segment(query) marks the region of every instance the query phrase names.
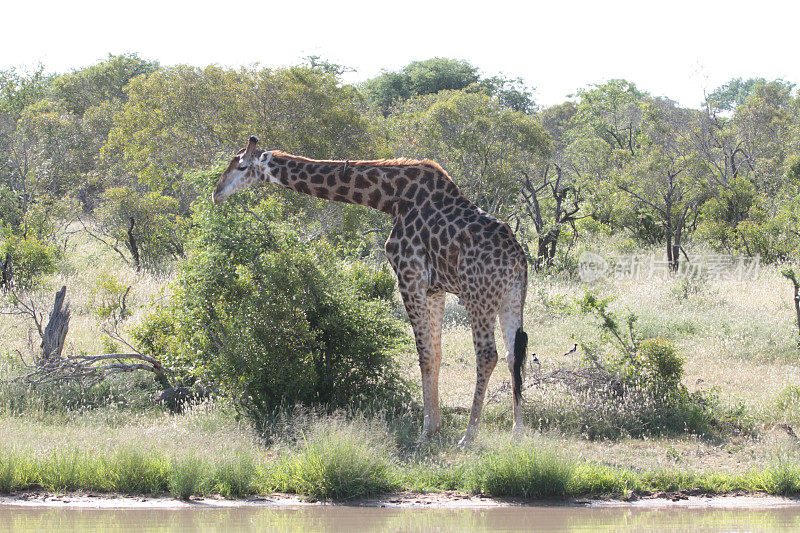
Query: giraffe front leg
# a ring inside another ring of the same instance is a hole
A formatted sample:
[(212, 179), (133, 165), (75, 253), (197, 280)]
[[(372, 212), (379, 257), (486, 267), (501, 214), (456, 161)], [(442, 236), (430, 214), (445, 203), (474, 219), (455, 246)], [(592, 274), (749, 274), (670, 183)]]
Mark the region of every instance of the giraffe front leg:
[(471, 317), (473, 335), (473, 340), (476, 354), (477, 372), (476, 384), (467, 431), (459, 443), (459, 446), (465, 447), (469, 445), (477, 434), (483, 407), (484, 399), (489, 380), (498, 360), (494, 336), (494, 316), (472, 316)]
[[(425, 288), (421, 288), (419, 283), (404, 281), (400, 282), (400, 290), (407, 313), (413, 329), (422, 379), (423, 407), (423, 426), (420, 438), (424, 440), (430, 438), (441, 427), (441, 419), (438, 401), (438, 363), (432, 340), (430, 319), (431, 313), (428, 304)], [(406, 277), (398, 275), (398, 279), (402, 280)]]
[(440, 431), (442, 423), (441, 419), (438, 390), (439, 373), (442, 359), (441, 339), (443, 314), (445, 303), (445, 291), (438, 291), (427, 295), (433, 359), (433, 367), (431, 371), (433, 384), (432, 393), (433, 416), (431, 421), (433, 433)]

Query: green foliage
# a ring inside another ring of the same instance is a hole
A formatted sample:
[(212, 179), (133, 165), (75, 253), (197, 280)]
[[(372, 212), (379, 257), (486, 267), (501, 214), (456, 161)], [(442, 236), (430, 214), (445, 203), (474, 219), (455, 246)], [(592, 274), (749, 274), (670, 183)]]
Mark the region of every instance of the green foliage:
[[(439, 57), (413, 62), (396, 72), (385, 72), (365, 82), (362, 88), (371, 104), (387, 115), (394, 104), (401, 102), (415, 96), (431, 94), (446, 90), (461, 90), (478, 81), (477, 68), (465, 61)], [(494, 82), (499, 85), (498, 79)]]
[(25, 237), (18, 236), (6, 231), (0, 242), (0, 258), (10, 258), (13, 274), (12, 282), (15, 287), (22, 290), (28, 290), (33, 289), (40, 285), (44, 277), (52, 274), (57, 270), (61, 257), (61, 252), (58, 247), (31, 236)]
[(475, 84), (467, 89), (470, 90), (477, 88), (498, 99), (502, 106), (515, 111), (519, 111), (527, 114), (531, 114), (537, 109), (533, 97), (531, 90), (524, 82), (522, 78), (511, 79), (501, 75), (481, 79), (477, 84)]
[(354, 262), (348, 265), (343, 265), (343, 276), (348, 279), (352, 280), (355, 290), (360, 297), (369, 300), (383, 300), (390, 303), (395, 301), (395, 290), (396, 284), (394, 276), (389, 267), (385, 265), (377, 266), (359, 262)]
[(257, 421), (282, 404), (322, 404), (332, 408), (373, 401), (405, 402), (407, 388), (399, 376), (393, 354), (406, 338), (402, 325), (392, 317), (391, 274), (385, 269), (369, 272), (367, 267), (343, 264), (331, 247), (321, 242), (306, 243), (286, 225), (276, 222), (285, 216), (276, 201), (265, 201), (254, 205), (246, 193), (219, 207), (211, 207), (208, 202), (198, 203), (195, 221), (198, 227), (189, 259), (169, 304), (144, 321), (134, 335), (144, 351), (163, 358), (167, 365), (184, 373), (185, 379), (216, 383)]
[(97, 210), (97, 215), (102, 233), (112, 238), (114, 242), (125, 247), (132, 256), (132, 261), (137, 268), (141, 266), (150, 269), (157, 269), (171, 258), (182, 256), (183, 252), (186, 228), (188, 221), (181, 213), (177, 199), (154, 192), (141, 193), (128, 187), (106, 189), (101, 198), (101, 204)]
[(393, 151), (417, 158), (435, 159), (448, 171), (467, 197), (491, 213), (502, 213), (509, 208), (519, 189), (519, 171), (529, 167), (532, 161), (548, 152), (550, 147), (548, 135), (535, 119), (523, 113), (503, 108), (498, 101), (485, 94), (454, 91), (445, 91), (437, 94), (414, 98), (405, 102), (389, 120), (388, 126), (394, 143)]
[(753, 91), (756, 86), (766, 83), (765, 78), (751, 78), (744, 80), (741, 78), (735, 78), (715, 89), (708, 95), (707, 100), (714, 108), (723, 111), (732, 111), (738, 106), (744, 104)]
[(89, 304), (99, 319), (105, 319), (114, 316), (124, 320), (125, 316), (121, 316), (123, 310), (124, 300), (131, 288), (123, 284), (112, 274), (104, 272), (99, 274), (89, 296)]
[(791, 156), (787, 159), (786, 169), (787, 168), (786, 174), (787, 178), (791, 179), (796, 183), (800, 183), (800, 154), (796, 154)]
[(600, 319), (598, 324), (602, 331), (610, 335), (618, 345), (628, 356), (632, 356), (636, 349), (633, 326), (638, 318), (631, 313), (626, 316), (626, 323), (628, 327), (627, 334), (622, 328), (616, 315), (607, 308), (615, 298), (609, 297), (602, 299), (591, 292), (587, 291), (582, 299), (577, 302), (582, 313), (595, 315)]
[(19, 116), (23, 109), (46, 96), (48, 78), (44, 73), (44, 67), (40, 65), (33, 72), (21, 72), (13, 68), (8, 70), (0, 71), (0, 112), (9, 116), (16, 120)]
[(21, 203), (17, 195), (7, 186), (0, 184), (0, 227), (7, 227), (14, 231), (21, 226), (24, 214)]
[(795, 412), (800, 411), (800, 387), (791, 385), (784, 388), (780, 393), (776, 402), (777, 408), (782, 411), (793, 411)]
[(644, 387), (654, 396), (663, 398), (666, 402), (670, 402), (670, 396), (680, 396), (686, 393), (682, 385), (684, 360), (678, 354), (675, 346), (668, 340), (659, 338), (643, 340), (638, 346), (638, 354), (641, 359), (641, 367)]
[[(608, 309), (612, 298), (601, 299), (588, 292), (579, 303), (581, 310), (599, 317), (598, 325), (616, 350), (605, 356), (598, 347), (583, 345), (587, 355), (587, 378), (576, 383), (577, 394), (573, 399), (579, 404), (570, 407), (558, 406), (559, 413), (554, 416), (549, 413), (544, 417), (553, 416), (564, 429), (579, 424), (584, 434), (591, 438), (606, 438), (624, 435), (637, 436), (670, 433), (716, 434), (725, 432), (746, 430), (747, 423), (740, 412), (722, 407), (713, 394), (702, 392), (689, 393), (682, 382), (684, 361), (671, 341), (660, 338), (638, 340), (633, 327), (638, 318), (632, 314), (627, 314), (624, 327), (615, 313)], [(582, 410), (583, 415), (571, 420), (567, 413), (576, 408)]]
[(153, 189), (166, 191), (175, 196), (185, 195), (185, 171), (206, 167), (230, 157), (250, 135), (257, 134), (265, 146), (318, 158), (367, 158), (375, 156), (376, 144), (371, 125), (360, 111), (361, 97), (353, 87), (341, 85), (337, 77), (318, 68), (298, 66), (282, 69), (228, 69), (212, 66), (201, 69), (184, 65), (160, 69), (148, 75), (135, 78), (129, 84), (127, 101), (116, 118), (105, 151), (106, 159), (117, 159)]
[(51, 89), (56, 98), (64, 102), (68, 112), (82, 116), (89, 108), (111, 101), (124, 101), (127, 97), (125, 89), (130, 81), (137, 76), (149, 74), (158, 69), (158, 62), (143, 60), (135, 54), (110, 55), (107, 59), (94, 65), (55, 78), (51, 84)]

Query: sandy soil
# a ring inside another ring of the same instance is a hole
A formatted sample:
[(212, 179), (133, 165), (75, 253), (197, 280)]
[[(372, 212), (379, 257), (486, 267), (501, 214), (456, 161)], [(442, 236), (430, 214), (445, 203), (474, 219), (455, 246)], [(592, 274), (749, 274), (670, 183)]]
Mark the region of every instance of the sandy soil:
[(508, 499), (492, 498), (451, 492), (424, 494), (402, 493), (346, 502), (325, 502), (287, 494), (274, 494), (267, 497), (256, 497), (234, 500), (211, 496), (183, 501), (167, 496), (137, 496), (113, 494), (76, 492), (64, 494), (57, 494), (42, 492), (22, 492), (8, 495), (0, 495), (0, 507), (59, 507), (105, 509), (163, 509), (273, 507), (288, 508), (323, 505), (366, 507), (389, 507), (469, 509), (522, 506), (613, 507), (754, 509), (800, 507), (800, 499), (765, 495), (698, 495), (682, 493), (659, 493), (625, 500), (613, 499), (575, 499), (564, 501)]

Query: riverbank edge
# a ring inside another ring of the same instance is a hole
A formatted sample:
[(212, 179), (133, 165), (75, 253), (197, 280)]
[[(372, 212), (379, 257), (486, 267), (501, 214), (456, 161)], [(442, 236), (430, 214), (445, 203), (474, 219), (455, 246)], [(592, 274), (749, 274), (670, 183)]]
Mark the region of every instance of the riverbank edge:
[(241, 499), (229, 499), (214, 495), (180, 500), (167, 495), (137, 495), (110, 493), (82, 492), (55, 493), (44, 491), (23, 491), (0, 496), (0, 507), (103, 509), (194, 509), (261, 508), (287, 509), (318, 506), (389, 508), (476, 509), (507, 507), (591, 507), (699, 508), (744, 509), (759, 509), (800, 507), (800, 498), (759, 493), (707, 494), (695, 494), (688, 491), (664, 492), (633, 496), (626, 498), (601, 498), (535, 499), (501, 498), (455, 492), (416, 493), (406, 492), (385, 494), (381, 496), (344, 501), (318, 500), (292, 494), (279, 493)]

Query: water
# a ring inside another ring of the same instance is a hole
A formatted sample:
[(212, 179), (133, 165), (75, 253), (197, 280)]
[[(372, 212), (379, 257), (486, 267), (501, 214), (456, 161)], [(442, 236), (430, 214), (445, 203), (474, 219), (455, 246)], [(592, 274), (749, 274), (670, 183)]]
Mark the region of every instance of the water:
[(753, 509), (693, 509), (689, 508), (655, 509), (623, 507), (607, 508), (575, 507), (521, 507), (478, 509), (367, 508), (339, 506), (310, 506), (298, 508), (211, 508), (134, 510), (0, 507), (0, 532), (105, 531), (165, 532), (196, 531), (294, 531), (304, 533), (319, 531), (415, 532), (488, 531), (718, 531), (795, 531), (800, 529), (800, 506), (792, 507)]

